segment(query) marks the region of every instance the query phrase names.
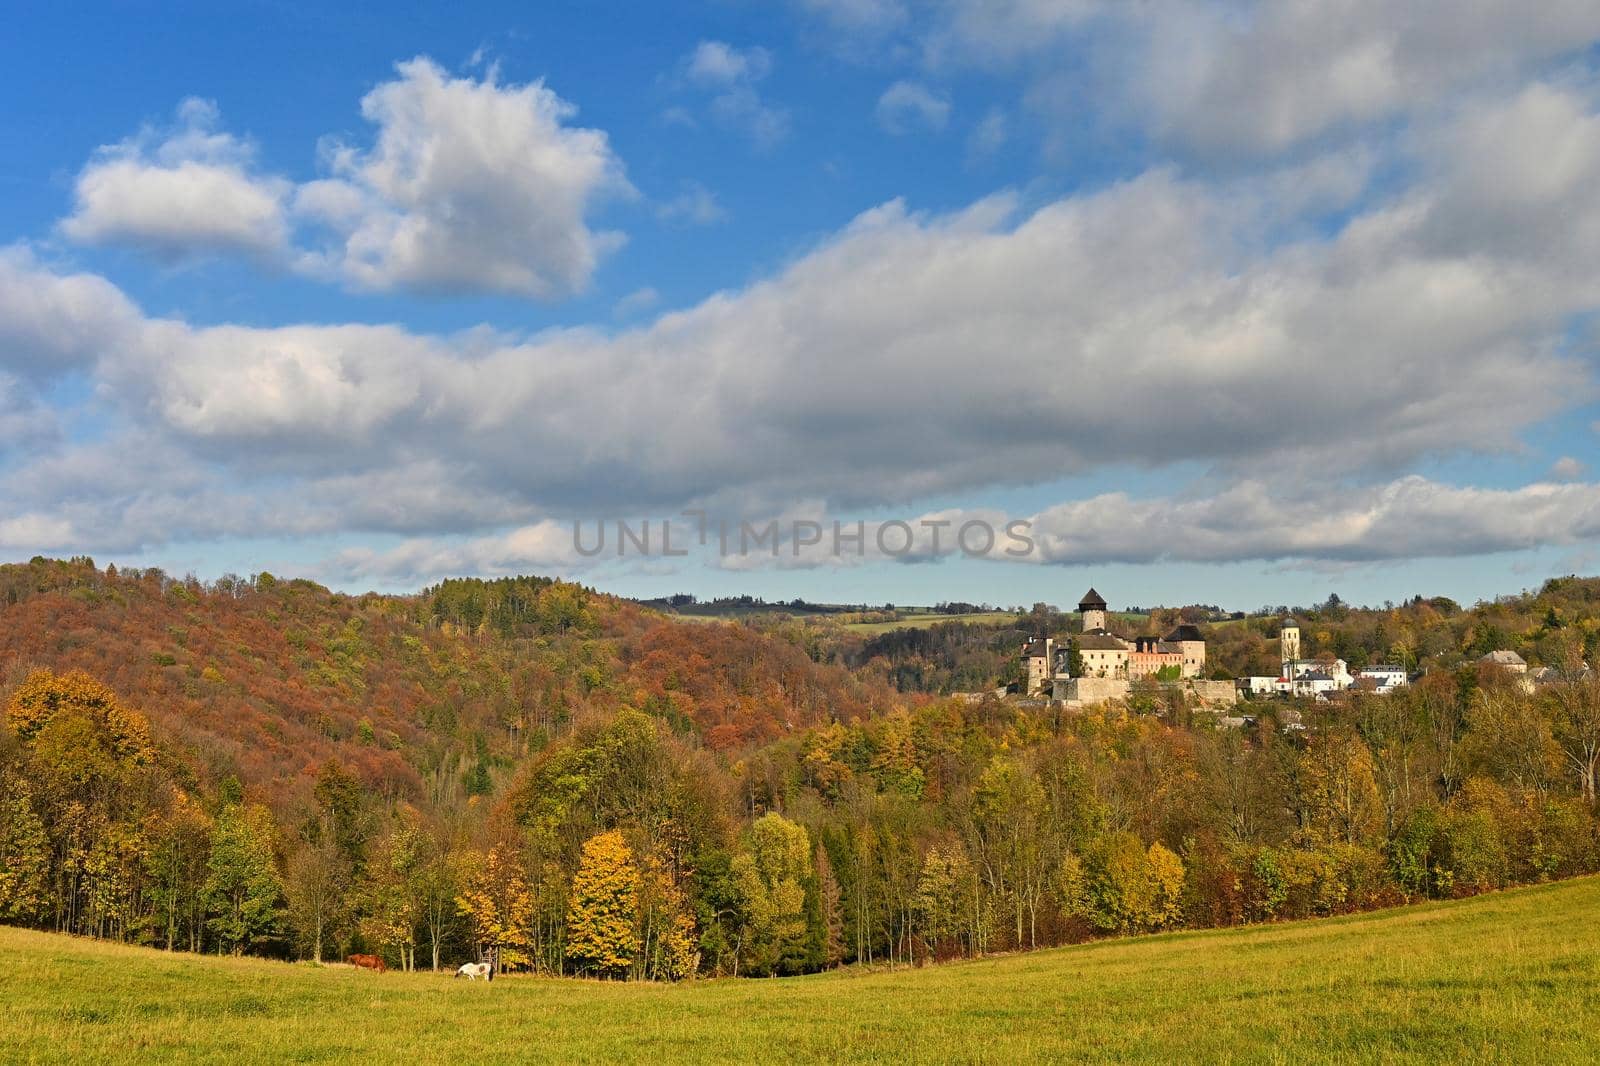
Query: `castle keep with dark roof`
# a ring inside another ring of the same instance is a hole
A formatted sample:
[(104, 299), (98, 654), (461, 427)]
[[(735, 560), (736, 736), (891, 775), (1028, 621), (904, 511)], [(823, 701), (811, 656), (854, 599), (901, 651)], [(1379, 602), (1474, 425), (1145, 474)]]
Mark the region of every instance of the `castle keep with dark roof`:
[[(1180, 624), (1164, 637), (1143, 636), (1130, 639), (1113, 634), (1108, 627), (1107, 602), (1092, 586), (1079, 601), (1082, 634), (1074, 640), (1082, 662), (1082, 677), (1129, 681), (1151, 676), (1163, 676), (1173, 680), (1200, 678), (1205, 665), (1205, 640), (1196, 625)], [(1024, 643), (1022, 650), (1026, 691), (1031, 695), (1040, 694), (1057, 682), (1072, 679), (1069, 667), (1071, 644), (1058, 642), (1049, 637), (1036, 637)]]

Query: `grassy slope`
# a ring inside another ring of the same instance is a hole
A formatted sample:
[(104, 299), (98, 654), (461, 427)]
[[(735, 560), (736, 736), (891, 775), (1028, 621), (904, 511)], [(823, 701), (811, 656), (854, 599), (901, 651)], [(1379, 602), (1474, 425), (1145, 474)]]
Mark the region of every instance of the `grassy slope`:
[[(866, 622), (844, 623), (843, 627), (851, 632), (872, 635), (903, 628), (925, 628), (947, 622), (970, 622), (982, 624), (1005, 625), (1015, 624), (1021, 616), (1011, 612), (985, 612), (973, 614), (906, 614), (892, 622)], [(1119, 632), (1137, 633), (1142, 632), (1148, 620), (1148, 615), (1109, 612), (1107, 625)], [(1074, 615), (1073, 632), (1078, 628)]]
[(907, 614), (892, 622), (862, 622), (844, 623), (843, 628), (855, 633), (870, 635), (906, 628), (926, 628), (943, 623), (958, 622), (970, 622), (982, 624), (1007, 625), (1015, 623), (1018, 617), (1015, 613), (999, 612), (985, 612), (972, 614)]
[(241, 1063), (374, 1057), (378, 1061), (750, 1061), (755, 1060), (1010, 1061), (1074, 1057), (1105, 1061), (1429, 1062), (1592, 1061), (1600, 1012), (1600, 879), (1590, 878), (1472, 899), (1317, 922), (1125, 940), (912, 971), (836, 973), (788, 980), (710, 981), (671, 987), (512, 977), (487, 986), (433, 975), (387, 975), (241, 959), (195, 958), (0, 928), (0, 1045), (6, 1061), (103, 1061), (139, 1057)]
[[(837, 624), (846, 631), (870, 636), (899, 629), (914, 628), (926, 628), (947, 622), (972, 622), (981, 624), (1004, 625), (1014, 624), (1020, 616), (1011, 612), (988, 612), (965, 614), (945, 614), (929, 612), (902, 614), (897, 620), (880, 622), (838, 621), (837, 616), (820, 613), (794, 613), (799, 620), (822, 624)], [(729, 608), (715, 613), (687, 613), (681, 610), (668, 614), (676, 620), (691, 622), (736, 622), (752, 619), (774, 618), (790, 613), (786, 608), (777, 607), (752, 609)]]

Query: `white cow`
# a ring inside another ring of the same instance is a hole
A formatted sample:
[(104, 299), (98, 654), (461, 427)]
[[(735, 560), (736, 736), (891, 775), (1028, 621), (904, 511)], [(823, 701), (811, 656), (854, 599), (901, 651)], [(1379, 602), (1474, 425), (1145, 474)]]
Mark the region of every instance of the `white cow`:
[(487, 980), (492, 980), (492, 966), (486, 962), (466, 963), (460, 966), (456, 972), (455, 977), (465, 977), (471, 980), (475, 980), (481, 977)]

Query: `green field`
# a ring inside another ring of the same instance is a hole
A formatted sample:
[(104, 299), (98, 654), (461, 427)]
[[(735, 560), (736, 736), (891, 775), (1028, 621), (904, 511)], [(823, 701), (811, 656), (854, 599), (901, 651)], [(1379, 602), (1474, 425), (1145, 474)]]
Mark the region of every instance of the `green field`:
[(178, 955), (0, 928), (0, 1057), (9, 1062), (203, 1061), (225, 1063), (340, 1061), (360, 1057), (383, 1062), (616, 1061), (1059, 1061), (1064, 1058), (1120, 1062), (1593, 1062), (1600, 1044), (1600, 879), (1589, 878), (1465, 900), (1322, 921), (1114, 941), (974, 962), (900, 971), (847, 971), (805, 978), (701, 981), (672, 987), (510, 977), (486, 985), (430, 974), (384, 974), (255, 960)]
[(1012, 612), (986, 612), (962, 614), (924, 613), (904, 613), (892, 621), (838, 621), (854, 615), (839, 615), (817, 612), (794, 612), (782, 607), (769, 608), (727, 609), (671, 612), (675, 620), (690, 622), (736, 622), (777, 618), (786, 615), (816, 624), (837, 624), (847, 631), (869, 635), (905, 628), (925, 628), (948, 622), (972, 622), (999, 626), (1015, 623), (1019, 616)]
[[(994, 611), (968, 614), (906, 613), (894, 621), (845, 623), (843, 628), (870, 635), (903, 628), (924, 628), (947, 622), (969, 622), (999, 626), (1015, 624), (1021, 616), (1013, 612)], [(1148, 615), (1120, 612), (1109, 612), (1107, 621), (1110, 628), (1124, 632), (1141, 632), (1148, 621)]]
[[(675, 619), (693, 622), (734, 622), (788, 615), (804, 620), (825, 624), (837, 621), (842, 628), (855, 633), (871, 636), (898, 629), (925, 628), (945, 623), (963, 622), (999, 626), (1014, 625), (1021, 616), (1012, 611), (991, 611), (961, 614), (949, 614), (913, 609), (901, 611), (893, 621), (838, 621), (840, 617), (852, 617), (820, 612), (796, 612), (782, 604), (752, 608), (705, 606), (681, 609), (669, 612)], [(1114, 630), (1125, 632), (1142, 632), (1148, 620), (1148, 615), (1122, 612), (1109, 612), (1108, 623)], [(1237, 624), (1233, 622), (1220, 622), (1213, 625)]]
[(988, 612), (965, 614), (944, 614), (931, 612), (924, 614), (903, 614), (894, 621), (845, 623), (843, 627), (853, 632), (871, 635), (898, 629), (911, 628), (927, 628), (937, 624), (955, 622), (970, 622), (982, 624), (1005, 625), (1015, 623), (1019, 615), (1007, 612)]

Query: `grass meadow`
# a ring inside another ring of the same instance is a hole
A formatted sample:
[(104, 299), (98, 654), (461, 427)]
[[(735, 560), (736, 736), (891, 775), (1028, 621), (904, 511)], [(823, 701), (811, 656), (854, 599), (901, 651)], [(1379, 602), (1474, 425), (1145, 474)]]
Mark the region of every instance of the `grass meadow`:
[(1014, 624), (1020, 616), (1007, 612), (985, 612), (968, 614), (943, 614), (937, 613), (915, 614), (904, 614), (894, 621), (880, 622), (856, 622), (842, 623), (847, 630), (868, 635), (874, 635), (898, 629), (917, 628), (929, 628), (935, 625), (954, 622), (969, 622), (999, 626)]
[(664, 986), (510, 976), (486, 985), (428, 973), (379, 975), (346, 967), (183, 955), (0, 927), (0, 1058), (7, 1062), (341, 1062), (650, 1062), (1017, 1062), (1022, 1061), (1356, 1063), (1594, 1062), (1600, 1054), (1600, 879), (1588, 878), (1470, 899), (1326, 920), (1121, 940), (919, 969), (843, 971), (794, 979), (700, 981)]

